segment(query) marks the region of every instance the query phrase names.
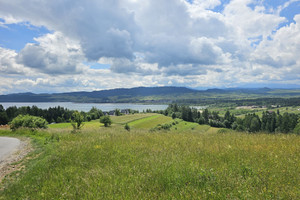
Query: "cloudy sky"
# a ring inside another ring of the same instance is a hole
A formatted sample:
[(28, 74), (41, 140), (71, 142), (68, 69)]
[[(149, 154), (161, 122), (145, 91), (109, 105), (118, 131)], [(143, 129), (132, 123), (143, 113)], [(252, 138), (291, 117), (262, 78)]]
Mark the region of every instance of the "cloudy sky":
[(0, 0), (0, 94), (4, 94), (20, 92), (33, 92), (37, 93), (50, 92), (87, 91), (116, 88), (125, 88), (141, 86), (185, 86), (193, 88), (206, 88), (251, 87), (300, 88), (300, 0), (108, 0)]

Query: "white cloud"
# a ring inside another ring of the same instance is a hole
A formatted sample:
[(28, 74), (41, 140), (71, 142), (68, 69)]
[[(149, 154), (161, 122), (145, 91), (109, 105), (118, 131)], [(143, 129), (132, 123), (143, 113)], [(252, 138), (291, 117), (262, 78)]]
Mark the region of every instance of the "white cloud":
[(249, 7), (248, 5), (255, 2), (252, 0), (233, 0), (224, 8), (224, 14), (228, 22), (235, 26), (238, 34), (247, 38), (250, 38), (262, 36), (264, 39), (273, 32), (272, 31), (276, 29), (280, 23), (284, 22), (286, 19), (276, 14), (266, 13), (264, 7), (260, 6), (256, 6), (254, 10)]
[(26, 68), (22, 65), (17, 63), (16, 60), (17, 53), (13, 50), (7, 49), (0, 47), (0, 70), (1, 74), (9, 75), (13, 75), (20, 74), (25, 75), (25, 74), (30, 72), (30, 70)]
[(221, 5), (221, 1), (219, 0), (194, 0), (193, 3), (193, 4), (198, 6), (204, 9), (212, 9), (216, 7), (217, 6)]
[(17, 60), (19, 63), (34, 69), (41, 72), (49, 74), (71, 74), (82, 73), (84, 67), (81, 63), (84, 59), (83, 53), (81, 51), (81, 47), (77, 43), (66, 38), (59, 32), (56, 32), (52, 34), (47, 34), (39, 38), (35, 38), (37, 43), (28, 43), (20, 52), (17, 56)]
[[(0, 48), (0, 70), (2, 74), (19, 74), (19, 80), (36, 88), (40, 91), (47, 90), (47, 85), (52, 91), (75, 90), (88, 90), (104, 88), (163, 85), (173, 84), (194, 87), (206, 87), (237, 86), (241, 83), (247, 83), (263, 81), (284, 81), (282, 77), (298, 82), (299, 76), (292, 75), (299, 67), (299, 33), (300, 16), (295, 17), (296, 23), (279, 29), (279, 25), (287, 20), (278, 12), (295, 0), (290, 1), (273, 11), (267, 10), (264, 6), (253, 0), (233, 0), (226, 4), (221, 14), (210, 10), (222, 4), (220, 0), (206, 1), (194, 0), (192, 4), (182, 0), (146, 0), (142, 1), (130, 0), (92, 0), (88, 1), (74, 0), (63, 1), (55, 0), (50, 1), (44, 0), (37, 1), (31, 0), (24, 1), (20, 0), (0, 1), (0, 18), (4, 19), (1, 26), (13, 23), (25, 22), (37, 26), (44, 26), (53, 32), (34, 39), (36, 43), (29, 43), (18, 53), (12, 50)], [(110, 69), (100, 70), (91, 69), (83, 64), (91, 61), (110, 65)], [(267, 70), (276, 66), (276, 72)], [(250, 9), (249, 4), (255, 5)], [(20, 88), (22, 84), (14, 86)]]
[(288, 26), (283, 27), (279, 30), (268, 40), (264, 40), (257, 48), (253, 53), (253, 58), (255, 62), (277, 68), (286, 68), (290, 67), (295, 68), (299, 68), (300, 64), (300, 57), (299, 59), (300, 51), (300, 15), (297, 15), (294, 17), (295, 23), (292, 23)]

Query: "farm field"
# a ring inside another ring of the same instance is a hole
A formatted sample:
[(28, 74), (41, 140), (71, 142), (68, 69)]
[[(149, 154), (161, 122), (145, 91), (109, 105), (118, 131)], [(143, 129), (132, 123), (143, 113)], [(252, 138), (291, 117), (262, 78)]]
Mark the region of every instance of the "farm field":
[[(118, 117), (112, 117), (113, 123), (111, 127), (106, 128), (97, 120), (86, 123), (81, 131), (77, 133), (71, 133), (70, 124), (56, 124), (50, 125), (48, 130), (32, 132), (28, 130), (21, 130), (14, 132), (7, 130), (0, 130), (0, 135), (7, 135), (21, 137), (30, 137), (35, 150), (31, 153), (21, 162), (12, 164), (21, 169), (7, 176), (1, 181), (0, 194), (0, 199), (163, 199), (300, 199), (300, 187), (300, 137), (293, 134), (266, 134), (262, 133), (252, 134), (240, 133), (225, 129), (212, 128), (206, 125), (200, 125), (156, 114), (139, 114)], [(171, 131), (148, 131), (159, 124), (172, 123)], [(131, 128), (129, 132), (123, 128), (127, 122)]]

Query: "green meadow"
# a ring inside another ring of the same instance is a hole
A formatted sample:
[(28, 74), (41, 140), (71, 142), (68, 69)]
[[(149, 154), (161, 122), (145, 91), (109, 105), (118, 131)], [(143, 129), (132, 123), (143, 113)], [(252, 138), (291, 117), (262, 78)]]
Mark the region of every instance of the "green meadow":
[(168, 123), (172, 121), (173, 121), (172, 118), (162, 115), (152, 115), (152, 116), (144, 118), (130, 122), (129, 125), (130, 126), (137, 129), (149, 129), (154, 127), (159, 124), (163, 124)]
[[(300, 199), (300, 137), (293, 134), (267, 134), (261, 133), (253, 134), (241, 133), (225, 129), (212, 128), (206, 125), (200, 125), (156, 114), (136, 114), (126, 116), (112, 117), (113, 123), (111, 127), (106, 128), (97, 120), (86, 123), (80, 132), (71, 133), (71, 125), (67, 123), (49, 125), (49, 129), (36, 131), (20, 130), (13, 132), (9, 130), (1, 130), (0, 135), (31, 138), (32, 144), (35, 150), (21, 161), (12, 165), (23, 165), (21, 169), (6, 176), (2, 181), (0, 189), (0, 199), (163, 199)], [(152, 128), (166, 123), (172, 125), (171, 130), (148, 131)], [(126, 123), (131, 127), (130, 132), (123, 128)]]

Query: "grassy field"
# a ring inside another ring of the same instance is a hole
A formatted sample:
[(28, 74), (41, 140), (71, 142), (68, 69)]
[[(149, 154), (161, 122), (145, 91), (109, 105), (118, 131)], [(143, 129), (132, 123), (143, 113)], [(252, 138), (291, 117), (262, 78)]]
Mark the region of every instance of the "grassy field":
[[(128, 115), (118, 116), (111, 116), (111, 117), (113, 124), (119, 124), (123, 125), (137, 120), (149, 117), (156, 115), (157, 116), (156, 114), (150, 113), (145, 114), (141, 113), (141, 114)], [(51, 129), (67, 129), (72, 130), (72, 126), (71, 123), (57, 123), (55, 124), (51, 124), (47, 126)], [(98, 128), (104, 125), (99, 123), (99, 120), (93, 120), (89, 122), (84, 122), (84, 129)]]
[(179, 132), (188, 131), (195, 131), (202, 132), (200, 131), (204, 132), (206, 131), (211, 127), (207, 125), (200, 125), (196, 123), (188, 122), (181, 120), (177, 120), (179, 119), (175, 120), (178, 121), (178, 124), (173, 125), (171, 128), (171, 130)]
[[(113, 119), (117, 124), (109, 128), (101, 127), (99, 121), (97, 126), (87, 123), (80, 133), (73, 134), (65, 129), (59, 130), (58, 125), (50, 128), (46, 131), (31, 132), (24, 130), (13, 133), (7, 130), (0, 131), (0, 135), (7, 135), (30, 136), (36, 149), (25, 161), (23, 171), (7, 176), (1, 184), (0, 199), (161, 199), (300, 199), (300, 137), (296, 135), (270, 134), (250, 134), (227, 131), (223, 133), (217, 129), (181, 121), (172, 127), (170, 131), (163, 131), (149, 132), (149, 128), (160, 124), (174, 122), (171, 118), (160, 115), (153, 115), (144, 117), (114, 117)], [(132, 128), (130, 132), (125, 130), (123, 123), (129, 123)]]
[(159, 124), (163, 124), (168, 123), (173, 121), (173, 119), (169, 117), (167, 117), (163, 115), (153, 115), (149, 117), (148, 117), (133, 121), (129, 123), (129, 126), (139, 129), (149, 129), (154, 127)]
[(117, 116), (112, 116), (111, 118), (113, 122), (113, 123), (118, 124), (124, 124), (128, 123), (141, 119), (156, 115), (157, 114), (149, 113), (142, 113), (138, 114), (129, 115)]
[[(72, 130), (72, 126), (71, 123), (58, 123), (54, 124), (51, 124), (47, 126), (51, 129), (59, 129), (68, 130)], [(103, 124), (100, 124), (99, 120), (93, 120), (89, 122), (84, 122), (84, 129), (99, 128), (101, 126), (103, 126)]]

